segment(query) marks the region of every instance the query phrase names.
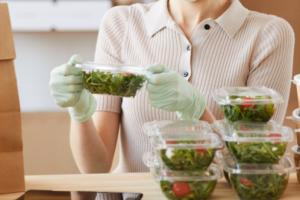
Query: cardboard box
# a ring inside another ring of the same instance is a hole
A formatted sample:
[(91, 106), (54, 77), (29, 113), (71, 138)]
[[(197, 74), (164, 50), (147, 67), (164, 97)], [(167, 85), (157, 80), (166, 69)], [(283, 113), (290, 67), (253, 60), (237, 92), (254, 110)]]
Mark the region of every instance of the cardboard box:
[(25, 191), (24, 171), (23, 160), (23, 151), (21, 127), (21, 119), (20, 108), (17, 84), (14, 65), (14, 60), (16, 57), (12, 32), (7, 4), (3, 3), (0, 3), (0, 72), (1, 76), (0, 83), (0, 194), (20, 192)]

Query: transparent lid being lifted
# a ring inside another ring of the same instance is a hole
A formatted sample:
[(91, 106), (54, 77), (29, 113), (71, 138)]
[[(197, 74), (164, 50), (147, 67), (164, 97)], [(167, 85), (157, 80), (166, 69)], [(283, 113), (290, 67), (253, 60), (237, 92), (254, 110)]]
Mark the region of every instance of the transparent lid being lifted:
[(86, 62), (82, 64), (76, 64), (75, 67), (83, 69), (82, 75), (85, 86), (91, 93), (96, 94), (102, 94), (125, 97), (135, 97), (138, 90), (142, 88), (146, 80), (146, 77), (152, 74), (151, 72), (147, 72), (144, 67), (140, 66), (128, 65), (121, 65), (99, 64), (90, 62)]
[(220, 105), (236, 105), (245, 104), (243, 105), (252, 104), (257, 104), (255, 105), (272, 103), (273, 104), (280, 103), (284, 102), (282, 97), (279, 93), (272, 89), (264, 87), (222, 87), (212, 92), (212, 95), (215, 101)]
[(150, 137), (150, 141), (152, 145), (155, 149), (163, 149), (171, 147), (175, 149), (192, 148), (220, 148), (223, 146), (221, 141), (218, 135), (213, 133), (213, 131), (208, 123), (204, 121), (194, 120), (179, 120), (175, 121), (157, 121), (149, 122), (144, 124), (144, 132)]
[(215, 131), (222, 135), (222, 139), (225, 141), (240, 142), (291, 142), (294, 138), (294, 134), (291, 128), (280, 125), (273, 121), (269, 121), (268, 123), (250, 122), (243, 122), (239, 121), (232, 124), (228, 123), (227, 120), (218, 120), (213, 123), (213, 127)]

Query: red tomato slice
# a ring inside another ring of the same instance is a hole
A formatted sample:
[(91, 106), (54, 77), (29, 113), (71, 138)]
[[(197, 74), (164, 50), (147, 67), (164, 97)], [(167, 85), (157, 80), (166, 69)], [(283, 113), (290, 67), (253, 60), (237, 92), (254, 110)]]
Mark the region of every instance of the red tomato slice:
[(187, 195), (191, 193), (191, 191), (188, 183), (182, 182), (178, 182), (173, 184), (173, 189), (172, 187), (174, 194), (178, 197), (185, 197), (183, 196)]
[(251, 188), (254, 184), (251, 180), (249, 180), (246, 178), (242, 177), (240, 180), (240, 181), (243, 185)]
[(251, 99), (253, 98), (247, 97), (245, 97), (242, 102), (241, 107), (242, 111), (243, 110), (246, 108), (250, 108), (254, 103), (255, 102)]
[(205, 157), (207, 153), (207, 150), (203, 147), (201, 146), (196, 149), (197, 153), (198, 154), (203, 153)]
[(124, 71), (124, 75), (127, 76), (131, 75), (131, 73), (125, 72)]
[[(268, 137), (282, 137), (282, 135), (277, 133), (272, 133), (267, 136)], [(280, 142), (275, 142), (275, 144), (280, 145)]]
[(176, 144), (176, 141), (166, 141), (167, 144)]

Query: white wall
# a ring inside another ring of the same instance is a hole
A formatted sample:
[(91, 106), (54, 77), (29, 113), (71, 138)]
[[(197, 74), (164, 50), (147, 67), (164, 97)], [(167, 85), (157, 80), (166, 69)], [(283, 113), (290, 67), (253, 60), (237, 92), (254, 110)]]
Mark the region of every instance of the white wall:
[(93, 61), (97, 37), (97, 33), (14, 33), (14, 38), (17, 57), (15, 61), (15, 65), (18, 84), (20, 103), (22, 112), (58, 111), (66, 111), (55, 104), (50, 92), (49, 83), (51, 70), (55, 67), (67, 62), (70, 57), (75, 53), (81, 55), (85, 61)]

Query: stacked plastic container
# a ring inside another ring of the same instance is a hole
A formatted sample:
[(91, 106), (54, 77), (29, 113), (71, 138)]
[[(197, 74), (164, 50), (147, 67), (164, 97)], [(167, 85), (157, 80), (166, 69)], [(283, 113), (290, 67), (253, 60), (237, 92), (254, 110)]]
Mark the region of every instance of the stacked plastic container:
[(214, 133), (210, 126), (207, 122), (195, 120), (180, 120), (176, 121), (157, 121), (149, 122), (144, 124), (144, 131), (149, 137), (150, 142), (155, 152), (148, 152), (144, 154), (143, 159), (144, 163), (149, 167), (153, 177), (158, 183), (164, 195), (171, 200), (204, 200), (211, 196), (215, 188), (218, 179), (222, 178), (222, 172), (219, 166), (215, 164), (211, 164), (214, 159), (217, 148), (223, 147), (222, 142), (218, 135)]
[(225, 177), (230, 185), (232, 185), (239, 198), (243, 200), (274, 200), (279, 198), (287, 186), (289, 174), (294, 166), (290, 159), (284, 156), (287, 145), (287, 143), (293, 141), (294, 137), (293, 131), (288, 127), (282, 126), (271, 120), (270, 120), (279, 104), (283, 102), (282, 97), (274, 90), (264, 87), (223, 87), (213, 92), (213, 97), (218, 104), (226, 119), (214, 122), (213, 127), (221, 136), (226, 148), (217, 152), (216, 160), (223, 168)]

